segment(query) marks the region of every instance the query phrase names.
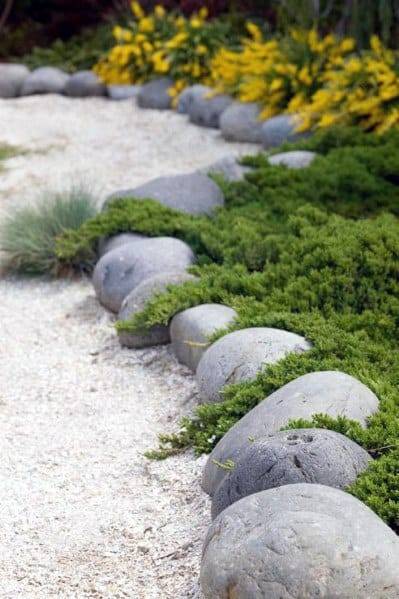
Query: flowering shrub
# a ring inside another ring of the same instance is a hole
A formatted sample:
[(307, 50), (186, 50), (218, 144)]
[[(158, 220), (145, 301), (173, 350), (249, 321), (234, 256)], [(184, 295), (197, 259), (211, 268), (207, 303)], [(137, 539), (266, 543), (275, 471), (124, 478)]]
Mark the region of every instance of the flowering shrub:
[(262, 33), (258, 27), (253, 24), (248, 24), (248, 29), (251, 37), (243, 40), (243, 48), (239, 51), (222, 48), (212, 61), (212, 78), (218, 90), (234, 94), (243, 102), (259, 102), (263, 107), (262, 118), (268, 118), (284, 111), (297, 112), (309, 102), (314, 93), (324, 85), (324, 73), (343, 63), (345, 57), (354, 50), (355, 42), (352, 38), (337, 39), (332, 33), (322, 39), (314, 29), (308, 31), (292, 30), (287, 38), (264, 40)]
[(303, 128), (307, 129), (313, 126), (326, 127), (336, 124), (355, 123), (367, 130), (375, 130), (381, 134), (394, 126), (399, 126), (399, 54), (384, 48), (379, 39), (374, 36), (371, 40), (371, 50), (349, 59), (327, 70), (323, 78), (325, 86), (314, 94), (310, 103), (302, 109), (302, 116)]
[(211, 59), (218, 49), (233, 42), (235, 38), (232, 28), (228, 21), (217, 20), (207, 21), (207, 10), (203, 9), (187, 18), (180, 14), (166, 11), (162, 6), (157, 5), (151, 14), (146, 14), (138, 2), (132, 2), (133, 21), (125, 28), (118, 26), (114, 28), (114, 35), (117, 42), (105, 58), (96, 65), (95, 72), (107, 83), (142, 83), (159, 75), (169, 75), (175, 82), (175, 86), (171, 93), (176, 96), (186, 85), (209, 81)]

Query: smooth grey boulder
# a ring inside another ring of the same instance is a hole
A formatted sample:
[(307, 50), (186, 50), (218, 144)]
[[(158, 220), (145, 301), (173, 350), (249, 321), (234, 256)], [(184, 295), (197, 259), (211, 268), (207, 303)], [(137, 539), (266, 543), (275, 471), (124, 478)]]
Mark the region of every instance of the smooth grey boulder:
[(202, 356), (209, 345), (209, 337), (218, 330), (226, 328), (234, 319), (237, 315), (236, 311), (229, 307), (219, 304), (203, 304), (186, 310), (173, 317), (170, 326), (170, 335), (172, 343), (172, 348), (178, 360), (190, 368), (195, 371)]
[(150, 238), (146, 236), (138, 233), (132, 233), (128, 232), (118, 234), (109, 238), (101, 238), (98, 245), (98, 253), (99, 257), (101, 257), (110, 251), (132, 242), (139, 241)]
[(89, 70), (79, 71), (71, 75), (66, 84), (65, 89), (65, 94), (72, 97), (106, 96), (107, 92), (107, 87), (101, 81), (96, 74)]
[(143, 281), (157, 274), (173, 271), (185, 271), (194, 261), (194, 254), (187, 244), (177, 239), (166, 237), (159, 237), (135, 242), (124, 245), (107, 253), (98, 261), (93, 274), (93, 284), (100, 303), (113, 312), (118, 312), (126, 296)]
[(307, 136), (309, 134), (299, 133), (296, 130), (298, 123), (296, 115), (279, 115), (266, 120), (263, 124), (261, 128), (260, 140), (264, 148), (270, 148), (277, 147), (287, 141), (295, 141)]
[(231, 141), (258, 144), (261, 140), (261, 131), (262, 123), (260, 116), (261, 111), (259, 105), (255, 103), (248, 103), (234, 102), (223, 112), (220, 118), (220, 127), (223, 137), (227, 140)]
[(300, 169), (308, 167), (313, 161), (316, 158), (317, 154), (313, 152), (309, 151), (291, 151), (272, 155), (268, 159), (269, 163), (274, 166), (285, 166), (289, 168), (296, 169)]
[(192, 96), (192, 100), (188, 107), (188, 113), (190, 121), (195, 124), (203, 127), (212, 128), (218, 128), (220, 123), (220, 118), (222, 114), (233, 101), (231, 97), (223, 94), (213, 95), (214, 91), (210, 88), (206, 88), (202, 93), (195, 94)]
[(141, 85), (107, 85), (107, 93), (110, 99), (119, 101), (124, 100), (136, 98), (141, 89)]
[(399, 538), (377, 515), (355, 497), (341, 490), (321, 485), (295, 484), (271, 489), (247, 497), (231, 505), (216, 518), (208, 531), (203, 549), (200, 580), (205, 599), (323, 599), (396, 599), (399, 595)]
[(335, 418), (342, 416), (357, 421), (364, 427), (368, 418), (378, 410), (379, 403), (378, 399), (370, 389), (353, 377), (339, 371), (321, 371), (307, 374), (293, 380), (273, 393), (249, 412), (230, 429), (219, 442), (211, 453), (203, 471), (202, 486), (205, 491), (212, 495), (227, 472), (218, 466), (216, 462), (224, 464), (229, 460), (238, 461), (240, 453), (248, 446), (249, 439), (254, 440), (279, 431), (291, 421), (302, 418), (308, 420), (314, 415), (322, 413)]
[(207, 167), (200, 169), (200, 172), (207, 175), (222, 175), (227, 181), (234, 182), (245, 180), (245, 175), (252, 170), (251, 168), (240, 164), (238, 159), (234, 156), (227, 156), (224, 158), (220, 159)]
[(142, 86), (137, 95), (137, 103), (142, 108), (162, 110), (170, 109), (172, 105), (172, 98), (168, 92), (168, 91), (173, 85), (173, 80), (165, 77), (151, 81)]
[(263, 367), (268, 364), (274, 364), (291, 352), (300, 353), (311, 349), (311, 344), (302, 337), (294, 333), (272, 328), (261, 327), (238, 330), (226, 335), (211, 345), (204, 354), (198, 366), (196, 376), (202, 402), (214, 403), (222, 401), (221, 391), (224, 386), (254, 379)]
[(188, 114), (191, 105), (195, 96), (201, 96), (205, 93), (209, 92), (209, 88), (203, 85), (193, 85), (183, 90), (178, 99), (177, 108), (177, 112), (181, 114)]
[(224, 205), (224, 196), (221, 190), (217, 184), (204, 174), (198, 173), (191, 173), (189, 174), (159, 177), (133, 189), (119, 191), (112, 194), (106, 199), (103, 208), (105, 208), (115, 199), (126, 197), (131, 197), (135, 199), (153, 199), (170, 208), (194, 215), (207, 214), (211, 214), (216, 208)]
[[(125, 321), (130, 320), (134, 315), (143, 310), (147, 302), (152, 299), (155, 295), (166, 291), (169, 285), (178, 285), (190, 280), (196, 279), (195, 277), (185, 272), (165, 272), (146, 279), (131, 291), (124, 300), (118, 315), (118, 321)], [(133, 333), (124, 331), (118, 331), (118, 335), (121, 345), (131, 348), (140, 348), (170, 343), (170, 338), (169, 327), (166, 325), (156, 325), (147, 330), (137, 331)]]
[(24, 81), (21, 90), (21, 94), (22, 96), (37, 94), (64, 94), (65, 92), (66, 85), (70, 77), (70, 75), (55, 67), (41, 67), (31, 72)]
[(343, 435), (330, 430), (320, 429), (299, 429), (277, 432), (248, 443), (241, 453), (232, 470), (227, 473), (215, 491), (212, 501), (212, 517), (214, 518), (227, 507), (246, 496), (268, 489), (288, 484), (305, 483), (319, 484), (344, 489), (355, 481), (358, 475), (366, 469), (371, 459), (367, 451)]
[(25, 65), (17, 64), (0, 64), (0, 98), (11, 98), (19, 96), (22, 86), (30, 71)]

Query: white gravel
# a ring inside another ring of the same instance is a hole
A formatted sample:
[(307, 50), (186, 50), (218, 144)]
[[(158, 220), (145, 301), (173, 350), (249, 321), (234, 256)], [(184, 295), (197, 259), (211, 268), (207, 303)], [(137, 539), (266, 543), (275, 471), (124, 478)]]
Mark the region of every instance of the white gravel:
[[(142, 455), (145, 450), (156, 446), (157, 433), (174, 429), (182, 414), (194, 408), (196, 388), (191, 375), (177, 364), (167, 348), (137, 351), (121, 350), (113, 331), (111, 317), (97, 304), (89, 281), (16, 280), (11, 278), (0, 280), (0, 512), (0, 594), (1, 598), (94, 597), (147, 599), (199, 597), (198, 576), (201, 545), (209, 520), (209, 502), (198, 486), (203, 458), (196, 460), (190, 452), (162, 462), (150, 462)], [(131, 102), (113, 103), (102, 99), (70, 100), (56, 95), (0, 102), (0, 141), (22, 146), (28, 153), (7, 161), (7, 171), (0, 174), (0, 210), (29, 201), (43, 188), (62, 188), (79, 181), (91, 184), (101, 195), (166, 174), (185, 172), (204, 166), (229, 153), (248, 152), (252, 147), (226, 144), (216, 131), (198, 129), (176, 114), (138, 110)]]

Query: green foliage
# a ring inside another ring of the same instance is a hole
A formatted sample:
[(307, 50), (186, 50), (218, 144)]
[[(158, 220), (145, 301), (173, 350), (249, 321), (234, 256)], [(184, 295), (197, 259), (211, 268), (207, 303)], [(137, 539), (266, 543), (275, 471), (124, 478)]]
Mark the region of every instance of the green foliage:
[(44, 66), (51, 66), (58, 67), (68, 72), (74, 72), (78, 70), (82, 70), (91, 69), (105, 53), (109, 50), (113, 43), (112, 28), (111, 24), (104, 24), (92, 29), (88, 29), (81, 33), (72, 37), (66, 41), (57, 40), (47, 47), (36, 47), (28, 54), (18, 59), (18, 62), (22, 62), (32, 69), (38, 68)]
[(55, 239), (66, 230), (78, 229), (86, 220), (94, 217), (96, 211), (94, 199), (90, 192), (80, 187), (76, 187), (67, 192), (52, 194), (47, 192), (36, 205), (15, 209), (7, 216), (1, 229), (0, 242), (0, 249), (5, 252), (5, 266), (7, 270), (20, 273), (33, 274), (57, 273), (58, 264), (55, 254)]
[(194, 269), (200, 280), (185, 283), (151, 301), (132, 321), (118, 324), (118, 329), (131, 330), (168, 322), (175, 313), (192, 306), (208, 302), (220, 302), (234, 307), (239, 314), (233, 328), (268, 326), (296, 332), (313, 342), (312, 351), (291, 355), (262, 371), (255, 380), (225, 388), (223, 403), (200, 405), (192, 418), (183, 418), (181, 429), (174, 435), (162, 435), (160, 450), (150, 456), (159, 459), (190, 446), (199, 453), (209, 452), (232, 425), (272, 392), (301, 375), (319, 370), (339, 370), (356, 377), (376, 393), (380, 401), (380, 411), (371, 418), (367, 430), (343, 418), (335, 420), (319, 414), (311, 423), (295, 422), (294, 426), (322, 426), (342, 432), (364, 446), (376, 459), (351, 488), (352, 493), (363, 500), (394, 528), (398, 517), (398, 484), (393, 474), (399, 470), (399, 352), (397, 344), (399, 330), (399, 251), (398, 174), (399, 136), (393, 133), (380, 137), (351, 130), (334, 130), (319, 134), (294, 146), (318, 151), (320, 155), (308, 169), (299, 172), (270, 166), (264, 156), (246, 159), (255, 168), (242, 183), (224, 184), (227, 206), (212, 219), (181, 214), (147, 201), (119, 200), (76, 232), (67, 232), (58, 240), (57, 254), (61, 263), (68, 265), (93, 260), (98, 237), (128, 230), (134, 230), (153, 235), (174, 235), (188, 242), (200, 256), (200, 262)]

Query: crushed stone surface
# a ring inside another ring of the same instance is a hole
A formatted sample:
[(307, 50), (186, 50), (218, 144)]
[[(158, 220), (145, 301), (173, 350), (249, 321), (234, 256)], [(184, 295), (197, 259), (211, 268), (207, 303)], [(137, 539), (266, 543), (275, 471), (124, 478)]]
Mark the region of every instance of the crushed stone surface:
[[(120, 348), (113, 329), (113, 317), (97, 303), (89, 280), (50, 281), (43, 279), (19, 279), (7, 277), (0, 280), (0, 509), (0, 597), (5, 598), (101, 598), (168, 599), (199, 598), (198, 576), (202, 543), (211, 518), (208, 499), (199, 486), (204, 457), (196, 458), (190, 451), (161, 462), (148, 461), (143, 453), (157, 446), (157, 434), (174, 430), (182, 415), (190, 413), (196, 404), (196, 386), (191, 373), (176, 362), (168, 347), (133, 351)], [(252, 146), (227, 144), (217, 131), (199, 129), (174, 113), (139, 110), (132, 102), (112, 102), (102, 99), (71, 100), (60, 96), (39, 96), (0, 102), (0, 141), (21, 146), (26, 152), (5, 162), (6, 170), (0, 173), (0, 214), (13, 206), (32, 201), (43, 189), (64, 189), (72, 182), (88, 183), (101, 196), (123, 187), (140, 184), (155, 176), (185, 172), (202, 167), (230, 153), (240, 154), (253, 150)]]

